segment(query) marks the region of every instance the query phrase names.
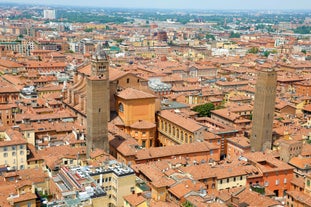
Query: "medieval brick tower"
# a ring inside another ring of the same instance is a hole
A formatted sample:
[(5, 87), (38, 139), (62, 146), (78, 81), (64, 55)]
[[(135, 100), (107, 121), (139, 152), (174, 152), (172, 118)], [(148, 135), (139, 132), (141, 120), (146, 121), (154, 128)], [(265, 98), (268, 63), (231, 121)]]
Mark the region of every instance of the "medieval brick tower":
[(272, 131), (274, 115), (276, 94), (277, 76), (275, 69), (266, 69), (259, 72), (257, 78), (255, 96), (255, 100), (253, 112), (252, 128), (251, 139), (251, 147), (252, 151), (263, 151), (267, 149), (271, 149), (272, 145)]
[(109, 89), (109, 63), (108, 58), (105, 52), (99, 46), (96, 52), (92, 55), (91, 71), (91, 75), (87, 79), (87, 112), (86, 110), (87, 118), (87, 157), (89, 158), (90, 153), (97, 148), (102, 149), (106, 152), (110, 151), (109, 150), (108, 135), (108, 123), (110, 115), (109, 98), (110, 94)]

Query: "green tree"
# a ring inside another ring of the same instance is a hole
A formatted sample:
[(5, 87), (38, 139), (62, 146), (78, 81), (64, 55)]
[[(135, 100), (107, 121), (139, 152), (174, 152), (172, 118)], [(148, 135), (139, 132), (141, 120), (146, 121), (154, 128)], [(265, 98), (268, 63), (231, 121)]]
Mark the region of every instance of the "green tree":
[(257, 54), (259, 51), (260, 50), (256, 47), (252, 47), (252, 48), (248, 50), (248, 53)]
[(215, 40), (215, 36), (210, 34), (206, 34), (205, 38), (208, 40), (211, 39), (211, 40)]
[(309, 26), (303, 26), (299, 27), (298, 26), (295, 30), (294, 28), (294, 32), (300, 34), (310, 34), (311, 30), (311, 27)]
[(125, 40), (121, 38), (118, 38), (113, 40), (120, 44)]
[(200, 117), (202, 117), (206, 116), (210, 117), (211, 112), (210, 114), (210, 112), (215, 109), (215, 107), (213, 103), (207, 103), (205, 104), (196, 106), (191, 110), (198, 112)]
[(229, 39), (230, 38), (240, 38), (241, 34), (239, 33), (231, 32), (230, 35)]
[(273, 54), (277, 54), (278, 53), (277, 49), (274, 49), (270, 52)]
[(185, 202), (181, 205), (184, 207), (193, 207), (193, 205), (188, 201)]
[(93, 28), (87, 28), (83, 30), (86, 32), (92, 32), (93, 30)]
[(306, 54), (308, 52), (305, 50), (301, 50), (302, 53)]
[(268, 57), (269, 56), (271, 52), (269, 51), (264, 51), (263, 55), (266, 57)]

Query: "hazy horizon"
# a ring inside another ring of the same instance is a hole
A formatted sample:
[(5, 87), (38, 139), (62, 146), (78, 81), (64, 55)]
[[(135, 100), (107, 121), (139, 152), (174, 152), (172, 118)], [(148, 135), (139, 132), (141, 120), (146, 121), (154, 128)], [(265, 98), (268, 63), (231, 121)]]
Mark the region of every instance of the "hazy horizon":
[(122, 8), (145, 8), (168, 9), (199, 9), (232, 10), (255, 10), (253, 9), (260, 10), (311, 10), (311, 0), (265, 0), (261, 1), (257, 0), (220, 0), (216, 1), (206, 0), (159, 0), (155, 1), (147, 0), (122, 0), (112, 1), (104, 0), (100, 1), (96, 0), (87, 0), (89, 1), (81, 0), (69, 0), (65, 1), (61, 0), (6, 0), (0, 0), (0, 3), (19, 3), (26, 4), (49, 5), (54, 6), (59, 5), (76, 6), (99, 7)]

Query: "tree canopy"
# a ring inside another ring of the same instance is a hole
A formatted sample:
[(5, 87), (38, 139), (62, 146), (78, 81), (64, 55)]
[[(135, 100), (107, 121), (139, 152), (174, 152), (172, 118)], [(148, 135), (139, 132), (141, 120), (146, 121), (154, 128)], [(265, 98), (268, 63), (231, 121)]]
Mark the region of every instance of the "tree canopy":
[(230, 34), (230, 38), (240, 38), (241, 34), (239, 33), (231, 32)]
[(256, 54), (260, 51), (259, 50), (257, 47), (253, 47), (247, 51), (249, 52), (247, 53), (251, 53)]
[(200, 117), (202, 117), (206, 116), (210, 117), (211, 113), (210, 112), (215, 109), (215, 105), (212, 103), (206, 103), (202, 105), (195, 106), (192, 110), (198, 112)]

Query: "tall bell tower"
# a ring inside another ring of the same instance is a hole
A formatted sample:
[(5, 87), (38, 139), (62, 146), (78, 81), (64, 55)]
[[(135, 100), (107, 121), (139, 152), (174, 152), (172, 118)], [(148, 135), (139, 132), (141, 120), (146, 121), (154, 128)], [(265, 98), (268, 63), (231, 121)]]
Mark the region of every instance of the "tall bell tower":
[(108, 133), (108, 123), (110, 115), (109, 99), (110, 95), (109, 88), (109, 61), (108, 57), (101, 47), (98, 47), (96, 52), (92, 55), (91, 66), (91, 75), (87, 79), (87, 130), (87, 138), (86, 142), (87, 146), (87, 157), (89, 158), (91, 152), (97, 148), (102, 149), (106, 152), (109, 152)]

